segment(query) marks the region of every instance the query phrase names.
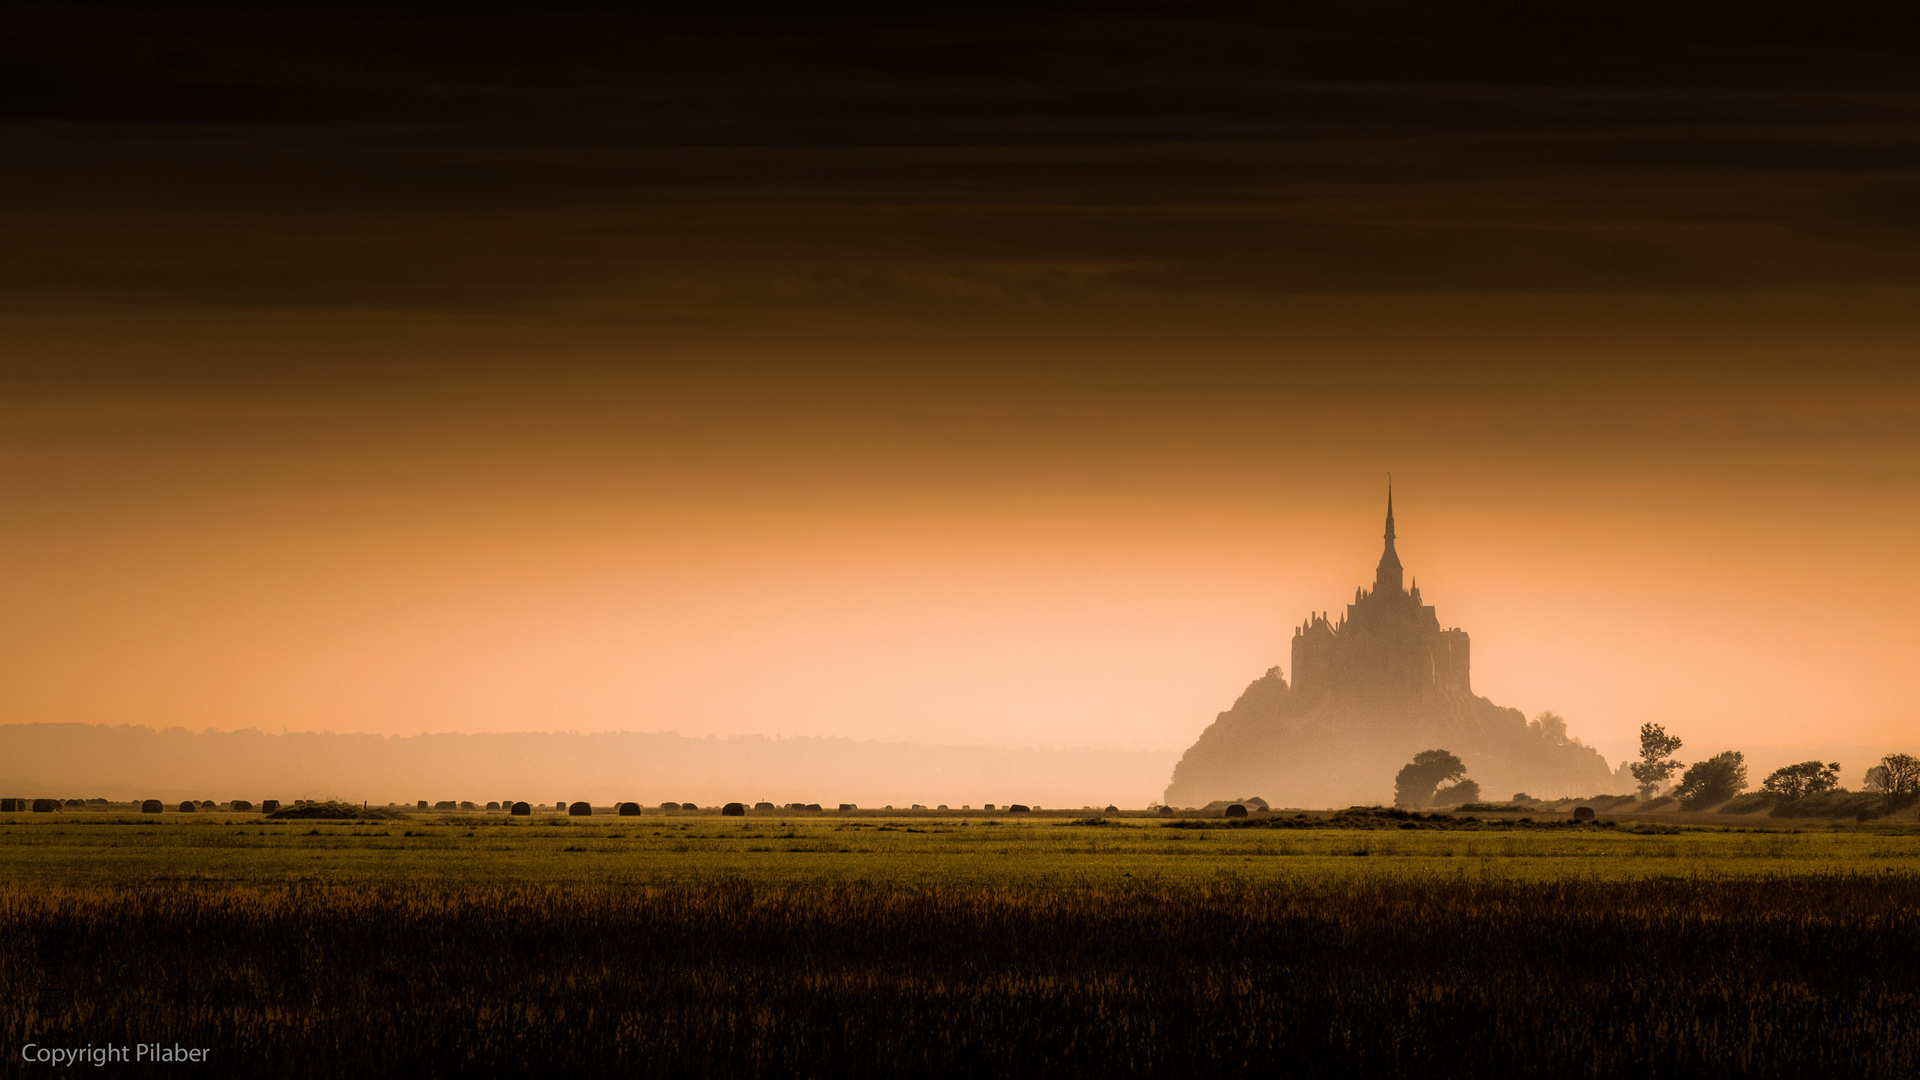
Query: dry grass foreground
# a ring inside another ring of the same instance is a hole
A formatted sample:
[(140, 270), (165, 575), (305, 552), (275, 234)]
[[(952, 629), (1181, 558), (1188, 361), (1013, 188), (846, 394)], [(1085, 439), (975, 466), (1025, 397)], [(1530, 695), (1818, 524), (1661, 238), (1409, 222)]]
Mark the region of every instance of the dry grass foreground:
[(815, 818), (804, 823), (704, 820), (505, 826), (452, 818), (365, 826), (267, 825), (241, 815), (191, 822), (4, 820), (0, 845), (12, 873), (0, 904), (0, 1027), (8, 1044), (167, 1041), (212, 1047), (221, 1073), (289, 1076), (634, 1075), (687, 1076), (1021, 1076), (1261, 1074), (1348, 1076), (1911, 1075), (1920, 1070), (1920, 836), (1884, 828), (1788, 833), (1567, 829), (1314, 831), (1167, 829), (1154, 822), (978, 824)]

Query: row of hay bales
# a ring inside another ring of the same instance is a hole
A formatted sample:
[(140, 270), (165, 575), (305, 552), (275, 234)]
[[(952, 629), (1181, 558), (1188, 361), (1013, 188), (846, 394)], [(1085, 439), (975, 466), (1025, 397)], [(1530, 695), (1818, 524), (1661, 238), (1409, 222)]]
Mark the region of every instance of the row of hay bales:
[(39, 812), (46, 813), (64, 811), (91, 810), (111, 810), (116, 805), (105, 798), (75, 799), (39, 798), (0, 798), (0, 812)]
[[(443, 800), (418, 800), (413, 809), (426, 812), (503, 812), (513, 816), (528, 816), (546, 805), (513, 800), (490, 801), (483, 805), (473, 801)], [(131, 803), (143, 813), (157, 814), (165, 812), (192, 813), (224, 810), (239, 813), (253, 813), (257, 808), (251, 800), (235, 799), (223, 805), (210, 800), (187, 800), (171, 805), (155, 798)], [(0, 812), (49, 812), (84, 809), (109, 809), (130, 804), (113, 804), (104, 799), (79, 800), (0, 798)], [(821, 803), (776, 803), (761, 800), (751, 805), (754, 812), (825, 812)], [(552, 804), (552, 812), (576, 816), (590, 816), (596, 811), (589, 802), (560, 800)], [(658, 803), (659, 812), (699, 812), (703, 809), (697, 802), (667, 802)], [(613, 804), (611, 811), (620, 816), (638, 816), (643, 812), (640, 803), (629, 801)], [(721, 816), (744, 816), (748, 810), (746, 803), (732, 802), (718, 807)], [(265, 799), (258, 806), (258, 812), (271, 815), (283, 808), (281, 800)], [(1020, 803), (999, 808), (987, 803), (982, 809), (1021, 813), (1036, 809)], [(839, 803), (836, 809), (843, 814), (859, 810), (857, 803)], [(294, 800), (292, 807), (308, 806), (309, 800)], [(928, 807), (915, 803), (911, 809), (924, 812)], [(949, 808), (943, 803), (935, 809), (944, 812)], [(403, 809), (397, 803), (389, 807)], [(1108, 813), (1117, 812), (1110, 805)]]
[[(132, 808), (144, 813), (163, 813), (170, 809), (166, 803), (156, 799), (136, 800), (130, 803), (116, 803), (101, 799), (0, 798), (0, 812), (29, 812), (44, 813), (81, 810), (112, 810), (118, 808)], [(175, 812), (190, 813), (225, 809), (232, 812), (254, 812), (255, 806), (250, 800), (236, 799), (224, 805), (210, 800), (184, 800), (170, 807)], [(279, 808), (280, 804), (277, 800), (263, 800), (260, 811), (270, 813)]]
[[(514, 816), (526, 816), (543, 809), (545, 805), (511, 800), (481, 804), (468, 802), (418, 800), (416, 810), (443, 812), (505, 812)], [(754, 812), (826, 812), (822, 804), (793, 802), (786, 805), (761, 800), (751, 806)], [(591, 816), (596, 811), (590, 802), (560, 800), (552, 804), (552, 812), (578, 817)], [(694, 802), (667, 802), (658, 803), (659, 812), (699, 812), (705, 808)], [(620, 816), (638, 816), (644, 811), (638, 802), (624, 801), (612, 805), (611, 812)], [(719, 807), (720, 816), (744, 816), (748, 811), (747, 803), (731, 802)], [(1012, 804), (1000, 809), (1013, 813), (1025, 813), (1037, 808), (1022, 804)], [(855, 812), (860, 808), (855, 803), (839, 803), (836, 812), (846, 813)], [(927, 811), (926, 805), (914, 804), (913, 811)], [(990, 811), (997, 809), (994, 804), (985, 804), (984, 809)], [(948, 811), (948, 805), (940, 804), (936, 810)], [(1109, 806), (1107, 812), (1118, 812), (1116, 807)]]
[[(220, 805), (213, 802), (186, 800), (174, 807), (175, 812), (188, 813), (220, 810)], [(256, 812), (253, 801), (242, 799), (234, 799), (226, 807), (230, 812), (247, 813)], [(164, 812), (168, 809), (161, 800), (149, 799), (141, 802), (140, 807), (141, 812), (155, 814)], [(280, 800), (264, 799), (258, 807), (259, 813), (270, 814), (278, 811), (281, 806)]]

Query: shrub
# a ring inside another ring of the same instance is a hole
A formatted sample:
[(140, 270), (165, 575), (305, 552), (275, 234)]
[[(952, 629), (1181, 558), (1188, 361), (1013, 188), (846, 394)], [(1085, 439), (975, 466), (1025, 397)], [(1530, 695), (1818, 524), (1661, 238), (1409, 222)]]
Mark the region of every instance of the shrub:
[(511, 816), (529, 816), (531, 812), (531, 808), (529, 804), (523, 801), (517, 801), (512, 804), (510, 811)]
[(1228, 818), (1246, 818), (1248, 815), (1246, 807), (1243, 804), (1235, 803), (1225, 807), (1224, 816)]
[(164, 807), (160, 800), (154, 799), (144, 800), (140, 805), (141, 813), (159, 814), (163, 812)]
[(1839, 763), (1823, 763), (1815, 759), (1775, 770), (1762, 782), (1762, 790), (1783, 799), (1790, 800), (1834, 790), (1838, 787)]
[(1736, 751), (1727, 751), (1691, 766), (1686, 770), (1675, 793), (1684, 810), (1700, 810), (1728, 801), (1747, 787), (1747, 777), (1743, 753)]
[(590, 803), (583, 801), (579, 801), (573, 803), (567, 807), (568, 816), (591, 816), (592, 810)]
[(1464, 779), (1456, 783), (1440, 789), (1435, 794), (1429, 805), (1434, 806), (1453, 806), (1480, 801), (1482, 793), (1479, 785), (1471, 779)]
[(279, 810), (281, 806), (279, 800), (268, 799), (261, 802), (261, 812), (270, 814)]
[(400, 812), (383, 808), (356, 807), (350, 804), (336, 801), (308, 801), (294, 807), (282, 809), (268, 816), (275, 820), (316, 820), (343, 821), (359, 819), (390, 820), (404, 817)]
[(192, 813), (197, 811), (197, 806), (193, 801), (189, 800), (180, 803), (178, 807), (178, 811), (184, 813)]
[(1772, 816), (1783, 818), (1822, 818), (1870, 820), (1884, 816), (1894, 809), (1883, 794), (1837, 790), (1807, 796), (1800, 799), (1781, 803), (1773, 809)]
[(744, 804), (737, 802), (731, 802), (724, 805), (721, 811), (722, 816), (730, 816), (734, 817), (745, 816), (746, 810)]
[(1762, 791), (1746, 793), (1735, 797), (1720, 807), (1718, 812), (1728, 814), (1742, 814), (1773, 810), (1782, 801), (1780, 796), (1771, 792)]
[(236, 812), (250, 812), (254, 809), (251, 801), (242, 799), (237, 799), (230, 803), (231, 809)]

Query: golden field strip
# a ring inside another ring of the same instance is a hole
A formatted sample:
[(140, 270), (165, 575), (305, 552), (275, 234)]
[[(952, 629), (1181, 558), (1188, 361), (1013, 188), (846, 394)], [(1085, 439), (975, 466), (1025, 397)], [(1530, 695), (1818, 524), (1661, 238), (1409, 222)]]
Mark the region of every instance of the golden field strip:
[(1816, 824), (1714, 814), (1577, 825), (1554, 813), (1532, 821), (1437, 819), (1374, 811), (1247, 822), (1142, 815), (799, 813), (648, 812), (639, 817), (412, 813), (358, 820), (269, 820), (244, 812), (0, 814), (0, 1044), (72, 1047), (154, 1044), (204, 1050), (225, 1074), (300, 1077), (570, 1076), (1043, 1078), (1268, 1075), (1442, 1079), (1508, 1076), (1809, 1078), (1920, 1075), (1920, 834), (1909, 810), (1876, 821)]
[(644, 884), (719, 877), (770, 883), (863, 880), (903, 884), (1101, 884), (1143, 879), (1188, 884), (1225, 876), (1253, 882), (1352, 875), (1484, 877), (1528, 882), (1569, 878), (1609, 881), (1696, 875), (1724, 876), (1920, 872), (1920, 833), (1908, 812), (1867, 825), (1692, 817), (1698, 822), (1634, 821), (1571, 828), (1557, 821), (1520, 824), (1486, 819), (1475, 829), (1225, 828), (1224, 823), (1119, 815), (1091, 824), (1084, 814), (963, 815), (855, 813), (762, 813), (742, 819), (703, 813), (649, 812), (640, 817), (420, 813), (373, 821), (271, 821), (253, 813), (141, 814), (119, 812), (0, 815), (0, 863), (14, 885), (89, 886), (182, 882), (242, 884), (287, 882), (364, 883), (436, 880), (468, 882)]

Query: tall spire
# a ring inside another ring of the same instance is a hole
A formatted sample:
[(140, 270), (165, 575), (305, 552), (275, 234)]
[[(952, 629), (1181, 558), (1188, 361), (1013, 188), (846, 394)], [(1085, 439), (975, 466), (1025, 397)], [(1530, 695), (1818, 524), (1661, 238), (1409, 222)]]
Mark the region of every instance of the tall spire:
[(1403, 569), (1394, 547), (1395, 533), (1392, 500), (1391, 479), (1389, 475), (1384, 551), (1376, 571), (1375, 593), (1403, 591)]
[(1385, 539), (1387, 543), (1387, 548), (1390, 552), (1395, 535), (1392, 497), (1391, 476), (1389, 472), (1388, 477), (1386, 523)]

